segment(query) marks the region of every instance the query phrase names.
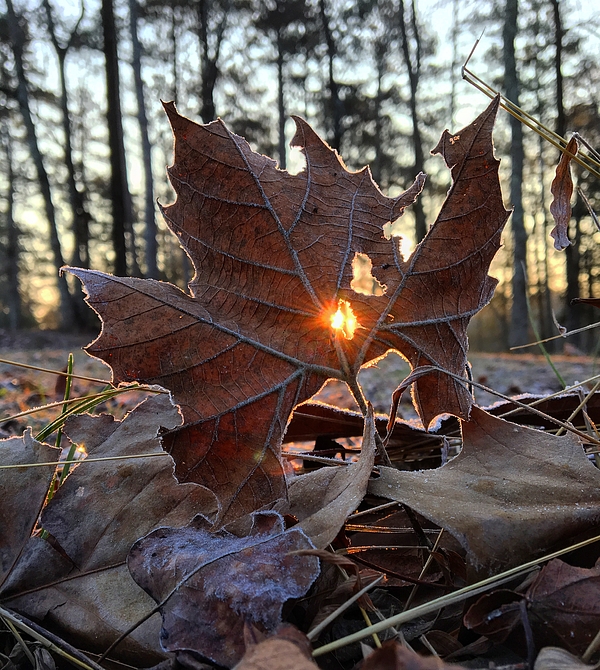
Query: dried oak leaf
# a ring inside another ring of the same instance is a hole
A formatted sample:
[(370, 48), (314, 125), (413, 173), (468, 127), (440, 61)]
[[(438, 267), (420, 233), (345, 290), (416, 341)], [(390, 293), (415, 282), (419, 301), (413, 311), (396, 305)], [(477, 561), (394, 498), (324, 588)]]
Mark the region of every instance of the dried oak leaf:
[[(196, 269), (187, 294), (170, 284), (150, 280), (116, 277), (92, 270), (67, 269), (82, 280), (90, 303), (103, 321), (102, 333), (86, 350), (111, 365), (114, 382), (142, 381), (167, 387), (182, 410), (184, 425), (165, 435), (165, 447), (173, 456), (179, 481), (195, 481), (213, 490), (221, 504), (218, 521), (221, 525), (285, 496), (285, 483), (279, 456), (282, 437), (293, 408), (316, 393), (327, 378), (339, 378), (355, 385), (358, 368), (395, 348), (415, 367), (432, 364), (464, 376), (467, 347), (467, 326), (470, 318), (490, 300), (497, 282), (486, 274), (508, 215), (503, 206), (491, 136), (498, 103), (497, 99), (474, 122), (453, 136), (445, 131), (434, 153), (442, 154), (454, 180), (434, 225), (407, 261), (401, 257), (398, 239), (384, 237), (384, 225), (395, 221), (420, 193), (425, 179), (422, 173), (405, 193), (395, 198), (385, 197), (375, 185), (368, 168), (350, 173), (336, 154), (299, 118), (292, 145), (303, 150), (307, 167), (296, 176), (278, 169), (274, 161), (252, 151), (246, 141), (230, 132), (220, 120), (201, 126), (178, 114), (172, 103), (165, 106), (175, 137), (175, 161), (168, 173), (178, 198), (162, 212)], [(425, 426), (443, 411), (467, 418), (473, 400), (464, 386), (436, 370), (416, 382), (414, 397)], [(360, 253), (371, 259), (373, 275), (386, 290), (381, 296), (353, 291), (353, 263)], [(337, 314), (356, 317), (355, 327), (334, 321)]]
[(278, 506), (278, 512), (291, 514), (299, 520), (299, 525), (310, 539), (316, 548), (322, 549), (328, 546), (336, 537), (349, 515), (356, 510), (366, 494), (369, 478), (373, 467), (375, 455), (375, 425), (372, 407), (369, 403), (369, 410), (365, 422), (360, 456), (358, 461), (349, 465), (323, 468), (292, 479), (289, 489), (289, 503)]
[(221, 665), (231, 667), (241, 659), (245, 651), (244, 626), (246, 622), (260, 626), (267, 631), (273, 631), (281, 621), (282, 606), (286, 600), (303, 596), (319, 574), (319, 563), (317, 557), (296, 555), (290, 553), (313, 547), (300, 528), (285, 530), (282, 517), (274, 512), (255, 512), (250, 534), (240, 538), (223, 529), (211, 533), (206, 519), (198, 518), (182, 529), (159, 528), (134, 544), (128, 557), (128, 565), (133, 578), (159, 605), (162, 616), (161, 645), (167, 651), (193, 651)]
[[(0, 588), (18, 560), (34, 529), (55, 473), (55, 468), (49, 467), (35, 467), (25, 470), (17, 468), (3, 471), (0, 477)], [(40, 443), (33, 439), (30, 428), (22, 436), (0, 440), (0, 464), (5, 465), (23, 465), (31, 463), (57, 462), (60, 451), (48, 445)]]
[(555, 227), (551, 230), (550, 234), (554, 239), (554, 245), (557, 250), (561, 251), (570, 245), (570, 241), (568, 237), (568, 226), (571, 216), (572, 211), (570, 202), (573, 191), (573, 185), (570, 167), (572, 156), (577, 154), (578, 148), (578, 142), (576, 138), (572, 137), (565, 148), (568, 153), (562, 153), (557, 167), (555, 177), (551, 186), (551, 192), (554, 197), (550, 207), (550, 211), (555, 221)]
[[(134, 583), (125, 564), (130, 547), (140, 536), (161, 525), (185, 525), (200, 512), (212, 518), (217, 510), (215, 497), (203, 487), (193, 484), (179, 485), (174, 478), (172, 461), (161, 449), (158, 434), (160, 427), (173, 428), (181, 423), (181, 417), (166, 395), (162, 394), (142, 403), (121, 422), (108, 415), (81, 415), (67, 419), (65, 432), (73, 442), (85, 447), (90, 457), (106, 458), (132, 456), (131, 460), (82, 463), (69, 476), (43, 510), (41, 524), (55, 540), (54, 545), (37, 537), (30, 538), (14, 568), (0, 591), (0, 601), (31, 618), (37, 620), (66, 639), (89, 651), (101, 653), (124, 631), (152, 611), (155, 603)], [(165, 656), (159, 645), (160, 616), (156, 615), (137, 629), (116, 649), (115, 656), (123, 661), (139, 665), (152, 665)], [(143, 454), (164, 454), (143, 458), (134, 458)]]
[(600, 473), (588, 460), (577, 438), (571, 435), (558, 437), (511, 423), (473, 406), (470, 421), (462, 422), (463, 448), (459, 455), (441, 468), (416, 472), (402, 472), (381, 466), (379, 479), (372, 480), (369, 485), (369, 493), (405, 503), (427, 518), (450, 531), (466, 549), (468, 558), (476, 567), (495, 572), (519, 564), (557, 543), (600, 523)]

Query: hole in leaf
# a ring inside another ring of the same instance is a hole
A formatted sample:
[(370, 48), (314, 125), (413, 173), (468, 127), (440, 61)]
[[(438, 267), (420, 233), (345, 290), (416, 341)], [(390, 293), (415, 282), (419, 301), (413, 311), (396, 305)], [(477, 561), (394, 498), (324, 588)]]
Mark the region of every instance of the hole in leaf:
[(338, 308), (336, 312), (331, 315), (330, 319), (331, 327), (335, 330), (340, 330), (346, 339), (353, 339), (355, 330), (360, 326), (349, 302), (345, 300), (340, 299), (338, 303)]
[(368, 255), (361, 253), (356, 253), (352, 262), (353, 278), (351, 282), (351, 288), (357, 293), (368, 295), (380, 296), (384, 294), (386, 290), (386, 286), (381, 284), (372, 273), (372, 262)]

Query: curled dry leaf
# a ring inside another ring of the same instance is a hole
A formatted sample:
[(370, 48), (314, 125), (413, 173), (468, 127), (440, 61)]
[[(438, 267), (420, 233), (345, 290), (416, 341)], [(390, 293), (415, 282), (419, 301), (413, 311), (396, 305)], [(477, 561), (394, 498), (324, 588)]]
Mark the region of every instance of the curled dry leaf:
[(562, 648), (550, 646), (542, 648), (536, 658), (534, 665), (533, 670), (595, 670), (600, 667), (600, 662), (593, 665), (589, 665), (585, 663), (580, 659)]
[(571, 155), (576, 155), (578, 150), (578, 142), (576, 138), (572, 137), (566, 147), (566, 150), (572, 154), (562, 153), (557, 167), (555, 177), (551, 186), (551, 192), (554, 198), (550, 206), (550, 211), (555, 221), (555, 226), (549, 234), (554, 238), (554, 245), (557, 250), (561, 251), (570, 245), (570, 241), (568, 237), (568, 225), (571, 218), (571, 206), (570, 202), (573, 191), (573, 185), (570, 168), (571, 159)]
[(403, 646), (401, 643), (395, 640), (391, 640), (386, 642), (367, 657), (359, 666), (359, 670), (458, 670), (461, 666), (449, 664), (444, 662), (438, 657), (432, 656), (426, 657), (419, 655)]
[[(43, 511), (41, 522), (57, 542), (53, 545), (38, 537), (30, 538), (18, 562), (0, 592), (0, 600), (8, 606), (43, 624), (85, 650), (101, 653), (127, 628), (147, 615), (155, 604), (132, 580), (125, 563), (130, 546), (143, 534), (160, 525), (184, 525), (199, 512), (212, 517), (217, 510), (214, 496), (201, 486), (191, 484), (179, 485), (173, 476), (171, 459), (165, 455), (130, 460), (82, 463), (69, 476)], [(72, 417), (65, 425), (65, 432), (73, 442), (84, 446), (91, 457), (105, 457), (163, 453), (157, 436), (160, 428), (172, 428), (180, 424), (181, 416), (165, 394), (143, 402), (121, 422), (108, 415)], [(116, 657), (137, 666), (154, 664), (164, 656), (158, 641), (160, 618), (156, 615), (137, 629), (115, 652)]]
[(312, 660), (311, 653), (312, 647), (307, 637), (292, 625), (287, 624), (280, 627), (274, 635), (247, 650), (241, 661), (236, 665), (234, 670), (288, 670), (292, 668), (296, 670), (318, 670), (318, 666)]
[(600, 472), (588, 461), (578, 440), (572, 435), (557, 437), (505, 421), (474, 407), (469, 422), (462, 422), (463, 448), (459, 455), (441, 468), (416, 472), (402, 472), (384, 467), (380, 467), (381, 477), (369, 483), (369, 493), (407, 504), (424, 516), (451, 532), (463, 546), (471, 563), (485, 571), (496, 572), (529, 560), (552, 545), (600, 523)]
[[(583, 654), (600, 628), (600, 562), (590, 569), (572, 566), (555, 558), (542, 569), (524, 595), (505, 590), (496, 591), (481, 597), (470, 607), (463, 621), (467, 627), (497, 642), (505, 642), (513, 632), (520, 634), (522, 629), (522, 603), (525, 602), (527, 615), (537, 647), (559, 642), (571, 652), (579, 655)], [(557, 655), (547, 654), (544, 660), (548, 666), (557, 661)]]
[[(291, 144), (304, 152), (306, 168), (295, 176), (277, 168), (275, 161), (252, 151), (246, 141), (230, 132), (220, 120), (201, 127), (177, 113), (173, 104), (165, 105), (175, 136), (175, 160), (168, 172), (178, 199), (163, 211), (167, 223), (191, 258), (196, 271), (187, 295), (173, 285), (145, 279), (121, 278), (90, 270), (68, 269), (83, 281), (89, 302), (104, 322), (100, 337), (86, 350), (111, 365), (114, 382), (138, 380), (168, 388), (183, 411), (184, 425), (165, 436), (165, 446), (175, 459), (178, 480), (199, 482), (217, 494), (220, 504), (218, 523), (222, 525), (287, 495), (279, 454), (282, 437), (293, 408), (316, 393), (327, 378), (343, 379), (355, 387), (359, 367), (396, 348), (416, 367), (432, 364), (464, 376), (466, 361), (468, 320), (490, 300), (497, 281), (486, 275), (508, 215), (503, 206), (491, 136), (498, 103), (497, 99), (474, 122), (453, 136), (446, 131), (436, 149), (452, 172), (452, 187), (434, 225), (407, 261), (401, 257), (398, 239), (384, 237), (384, 226), (395, 221), (420, 193), (425, 179), (421, 174), (404, 194), (389, 199), (376, 187), (367, 168), (353, 174), (303, 120), (296, 119), (297, 131)], [(417, 381), (414, 397), (425, 426), (443, 411), (467, 418), (473, 400), (464, 386), (437, 370)], [(353, 263), (366, 255), (371, 262), (372, 274), (385, 290), (381, 296), (353, 290)]]
[[(56, 467), (34, 467), (25, 470), (21, 469), (3, 470), (0, 475), (0, 588), (18, 560), (34, 529), (55, 473)], [(30, 428), (22, 436), (0, 440), (0, 465), (22, 465), (30, 463), (56, 462), (61, 451), (33, 440)]]
[(253, 514), (253, 525), (249, 536), (237, 537), (224, 530), (209, 532), (207, 522), (200, 517), (184, 528), (159, 528), (135, 543), (128, 558), (128, 566), (135, 581), (158, 603), (163, 619), (160, 644), (167, 651), (194, 651), (219, 664), (231, 667), (242, 658), (244, 651), (244, 623), (250, 622), (272, 632), (280, 622), (282, 606), (286, 600), (303, 596), (319, 574), (319, 563), (315, 557), (295, 555), (291, 553), (311, 547), (310, 541), (298, 527), (285, 530), (282, 517), (274, 512), (258, 512)]
[(361, 452), (358, 462), (345, 466), (322, 468), (293, 479), (289, 489), (289, 503), (279, 507), (279, 512), (292, 514), (300, 521), (299, 525), (310, 539), (316, 548), (321, 549), (329, 545), (336, 537), (349, 515), (354, 512), (365, 496), (375, 457), (375, 427), (372, 407), (369, 405), (368, 415), (365, 420)]

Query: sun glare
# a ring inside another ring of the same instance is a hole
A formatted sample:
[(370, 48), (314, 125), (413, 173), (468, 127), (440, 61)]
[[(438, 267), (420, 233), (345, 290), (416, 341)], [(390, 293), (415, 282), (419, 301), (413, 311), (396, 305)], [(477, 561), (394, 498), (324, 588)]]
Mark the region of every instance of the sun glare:
[(353, 339), (355, 330), (359, 325), (349, 302), (345, 300), (340, 299), (338, 303), (338, 310), (330, 316), (331, 326), (334, 330), (340, 330), (346, 339)]

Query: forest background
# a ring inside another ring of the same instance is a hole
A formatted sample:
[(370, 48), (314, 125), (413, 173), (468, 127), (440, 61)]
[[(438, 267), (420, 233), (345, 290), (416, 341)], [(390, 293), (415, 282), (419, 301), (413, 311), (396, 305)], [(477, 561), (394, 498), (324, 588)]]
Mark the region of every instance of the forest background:
[[(174, 201), (164, 167), (172, 162), (172, 136), (160, 100), (174, 100), (182, 114), (206, 123), (220, 116), (233, 131), (245, 137), (254, 149), (276, 158), (281, 168), (301, 170), (303, 157), (288, 145), (294, 130), (290, 114), (301, 115), (338, 151), (351, 170), (370, 164), (375, 182), (390, 196), (403, 191), (420, 170), (429, 175), (422, 197), (398, 224), (405, 255), (424, 236), (450, 186), (441, 159), (429, 155), (443, 129), (458, 130), (488, 103), (484, 96), (461, 79), (461, 67), (478, 37), (485, 31), (468, 67), (563, 138), (575, 130), (597, 149), (600, 145), (600, 14), (579, 0), (121, 0), (0, 0), (0, 328), (56, 328), (74, 331), (99, 327), (76, 281), (58, 274), (65, 263), (133, 276), (165, 279), (185, 289), (192, 272), (189, 261), (163, 222), (156, 204)], [(572, 331), (597, 320), (590, 305), (570, 306), (573, 297), (600, 297), (599, 233), (579, 192), (583, 193), (596, 213), (600, 208), (600, 182), (575, 164), (576, 194), (569, 229), (571, 244), (561, 253), (551, 246), (550, 185), (559, 155), (557, 149), (504, 113), (494, 133), (507, 204), (515, 209), (491, 273), (500, 280), (493, 302), (474, 319), (470, 329), (471, 348), (496, 352), (534, 340), (531, 321), (542, 338), (558, 334), (558, 324)], [(595, 354), (593, 329), (568, 339), (570, 346)], [(561, 340), (549, 344), (555, 350), (564, 346)]]

